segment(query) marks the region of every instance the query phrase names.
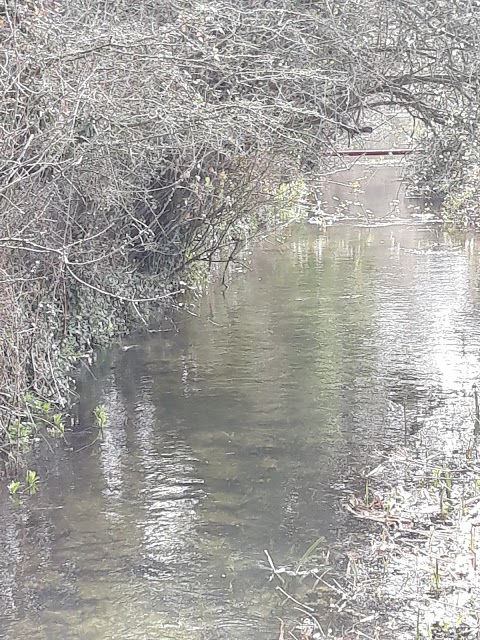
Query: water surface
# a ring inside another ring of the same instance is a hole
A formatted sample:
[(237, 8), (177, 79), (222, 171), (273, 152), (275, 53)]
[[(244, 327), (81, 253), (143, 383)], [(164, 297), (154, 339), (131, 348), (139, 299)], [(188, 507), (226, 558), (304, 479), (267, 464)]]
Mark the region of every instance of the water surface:
[[(386, 451), (400, 445), (428, 420), (446, 420), (447, 410), (465, 408), (473, 381), (479, 376), (480, 320), (478, 285), (478, 244), (476, 236), (449, 235), (439, 227), (414, 218), (399, 226), (386, 202), (384, 224), (371, 228), (362, 220), (325, 229), (301, 224), (284, 243), (270, 238), (255, 250), (247, 269), (234, 277), (227, 292), (212, 284), (194, 314), (178, 314), (175, 329), (136, 340), (137, 347), (104, 355), (98, 369), (82, 383), (79, 426), (68, 438), (75, 452), (58, 448), (39, 471), (44, 481), (40, 494), (16, 508), (4, 494), (1, 498), (0, 601), (0, 637), (16, 640), (31, 639), (264, 639), (277, 638), (281, 602), (268, 579), (264, 548), (280, 564), (295, 563), (313, 541), (324, 535), (327, 544), (337, 544), (354, 523), (341, 509), (341, 500), (352, 491), (362, 491), (360, 472), (374, 448)], [(96, 441), (91, 410), (103, 403), (108, 421), (104, 441)], [(319, 608), (321, 618), (334, 626), (331, 614)]]

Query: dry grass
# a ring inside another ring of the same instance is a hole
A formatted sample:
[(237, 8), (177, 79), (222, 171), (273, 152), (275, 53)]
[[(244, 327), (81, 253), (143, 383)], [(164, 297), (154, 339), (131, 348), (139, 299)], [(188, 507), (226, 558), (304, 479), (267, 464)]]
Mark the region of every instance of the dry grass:
[[(453, 410), (442, 418), (441, 424), (432, 421), (408, 439), (407, 446), (397, 448), (365, 474), (366, 492), (361, 496), (350, 496), (343, 506), (362, 526), (353, 524), (352, 531), (333, 554), (325, 550), (315, 559), (316, 569), (286, 572), (290, 576), (289, 595), (299, 617), (295, 623), (290, 615), (289, 636), (284, 630), (284, 636), (303, 640), (327, 637), (337, 638), (462, 640), (479, 637), (480, 623), (478, 604), (480, 597), (479, 555), (480, 551), (480, 462), (476, 418), (468, 408), (468, 398), (463, 411)], [(319, 604), (311, 608), (311, 592), (317, 592)], [(301, 601), (306, 582), (310, 599)], [(283, 576), (284, 570), (275, 570), (274, 576), (277, 581)], [(372, 461), (382, 459), (382, 453), (372, 453)], [(342, 562), (332, 562), (333, 555), (344, 557)], [(451, 428), (444, 427), (450, 420)]]

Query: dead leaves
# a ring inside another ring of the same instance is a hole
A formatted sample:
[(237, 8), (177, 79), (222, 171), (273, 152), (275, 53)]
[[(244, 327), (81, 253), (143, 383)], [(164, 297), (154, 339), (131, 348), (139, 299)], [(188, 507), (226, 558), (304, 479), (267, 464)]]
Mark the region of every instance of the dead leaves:
[(362, 499), (352, 496), (342, 505), (345, 509), (357, 518), (369, 520), (382, 524), (390, 528), (412, 528), (413, 522), (411, 519), (389, 514), (386, 509), (382, 501), (376, 497), (367, 505)]

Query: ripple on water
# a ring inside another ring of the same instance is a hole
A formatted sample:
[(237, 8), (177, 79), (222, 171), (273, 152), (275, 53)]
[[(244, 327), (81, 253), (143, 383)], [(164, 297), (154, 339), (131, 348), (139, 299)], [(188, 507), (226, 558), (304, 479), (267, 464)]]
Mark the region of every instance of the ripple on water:
[[(211, 287), (202, 302), (198, 317), (182, 316), (180, 333), (156, 334), (137, 342), (140, 347), (119, 353), (111, 367), (98, 371), (95, 383), (83, 385), (80, 434), (72, 439), (79, 453), (59, 452), (58, 470), (34, 500), (16, 510), (7, 501), (1, 502), (0, 617), (7, 639), (40, 638), (192, 638), (271, 638), (276, 630), (279, 601), (268, 579), (264, 548), (280, 563), (295, 563), (320, 535), (334, 543), (351, 524), (339, 508), (340, 499), (360, 485), (358, 470), (365, 465), (372, 446), (389, 448), (404, 443), (406, 418), (409, 435), (430, 421), (446, 424), (454, 407), (465, 407), (465, 396), (478, 376), (480, 333), (477, 238), (451, 237), (434, 227), (388, 224), (369, 228), (343, 224), (323, 230), (317, 227), (296, 232), (281, 252), (256, 250), (253, 271), (236, 277), (226, 294)], [(91, 445), (91, 406), (105, 404), (108, 421), (104, 442)]]

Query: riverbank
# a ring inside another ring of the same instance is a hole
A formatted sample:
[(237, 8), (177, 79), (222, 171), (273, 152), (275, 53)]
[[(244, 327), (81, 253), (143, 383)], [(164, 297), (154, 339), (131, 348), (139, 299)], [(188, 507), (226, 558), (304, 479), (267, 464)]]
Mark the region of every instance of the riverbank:
[[(364, 492), (346, 497), (341, 506), (355, 521), (355, 532), (343, 539), (343, 551), (323, 552), (321, 564), (314, 569), (301, 571), (296, 580), (309, 582), (310, 593), (317, 591), (320, 602), (330, 601), (325, 614), (317, 613), (310, 601), (297, 602), (296, 610), (304, 613), (296, 622), (289, 622), (304, 639), (330, 637), (339, 639), (372, 638), (455, 640), (477, 637), (480, 629), (478, 606), (480, 595), (480, 581), (478, 561), (480, 538), (480, 483), (478, 397), (475, 387), (473, 393), (464, 398), (462, 410), (445, 411), (440, 424), (434, 417), (415, 432), (405, 415), (405, 443), (386, 454), (379, 449), (372, 451), (371, 461), (362, 474)], [(339, 554), (344, 560), (333, 565), (330, 559)], [(298, 597), (293, 586), (286, 600)], [(333, 629), (328, 630), (328, 619), (335, 621)], [(281, 640), (289, 636), (281, 632)]]
[[(59, 299), (51, 300), (51, 287), (37, 289), (37, 300), (22, 300), (17, 290), (15, 304), (3, 312), (8, 321), (0, 329), (3, 350), (1, 359), (2, 401), (0, 408), (0, 478), (10, 480), (9, 489), (12, 495), (36, 492), (39, 478), (28, 466), (36, 467), (32, 445), (37, 441), (59, 440), (67, 442), (67, 433), (72, 429), (72, 406), (76, 401), (76, 384), (78, 368), (90, 370), (99, 351), (119, 344), (130, 335), (162, 331), (176, 312), (195, 306), (211, 274), (227, 289), (231, 271), (243, 264), (244, 251), (261, 238), (282, 233), (298, 216), (297, 203), (300, 193), (298, 185), (281, 185), (276, 193), (268, 196), (260, 213), (255, 211), (236, 221), (239, 226), (224, 229), (222, 242), (215, 247), (200, 243), (196, 250), (208, 255), (208, 263), (194, 260), (177, 272), (166, 270), (153, 278), (135, 267), (129, 276), (116, 274), (115, 290), (128, 291), (131, 298), (121, 294), (108, 295), (106, 291), (86, 282), (70, 282), (68, 290), (61, 288)], [(111, 284), (114, 265), (104, 265), (106, 278)], [(13, 329), (13, 325), (28, 327), (18, 336)], [(95, 420), (101, 429), (105, 419), (99, 420), (97, 414), (102, 408), (95, 409)], [(14, 256), (9, 268), (14, 273), (19, 264)]]
[[(240, 73), (226, 50), (221, 64), (213, 47), (226, 16), (196, 3), (131, 4), (99, 7), (95, 2), (21, 1), (0, 3), (0, 40), (4, 57), (0, 89), (0, 112), (3, 128), (0, 165), (0, 305), (0, 473), (25, 476), (25, 455), (34, 439), (63, 438), (71, 423), (67, 415), (73, 386), (72, 369), (81, 361), (91, 364), (95, 349), (104, 348), (122, 336), (160, 323), (166, 309), (177, 303), (186, 291), (197, 291), (211, 266), (232, 264), (244, 245), (293, 206), (298, 161), (289, 161), (286, 143), (279, 150), (277, 135), (266, 127), (263, 114), (249, 114), (249, 99), (260, 100), (260, 86), (246, 92), (240, 109), (236, 89), (230, 96), (228, 86)], [(255, 39), (254, 25), (244, 33), (240, 25), (232, 26), (241, 40)], [(290, 113), (279, 114), (278, 130)], [(274, 19), (268, 11), (264, 14), (267, 23)], [(292, 149), (300, 140), (292, 134)]]

